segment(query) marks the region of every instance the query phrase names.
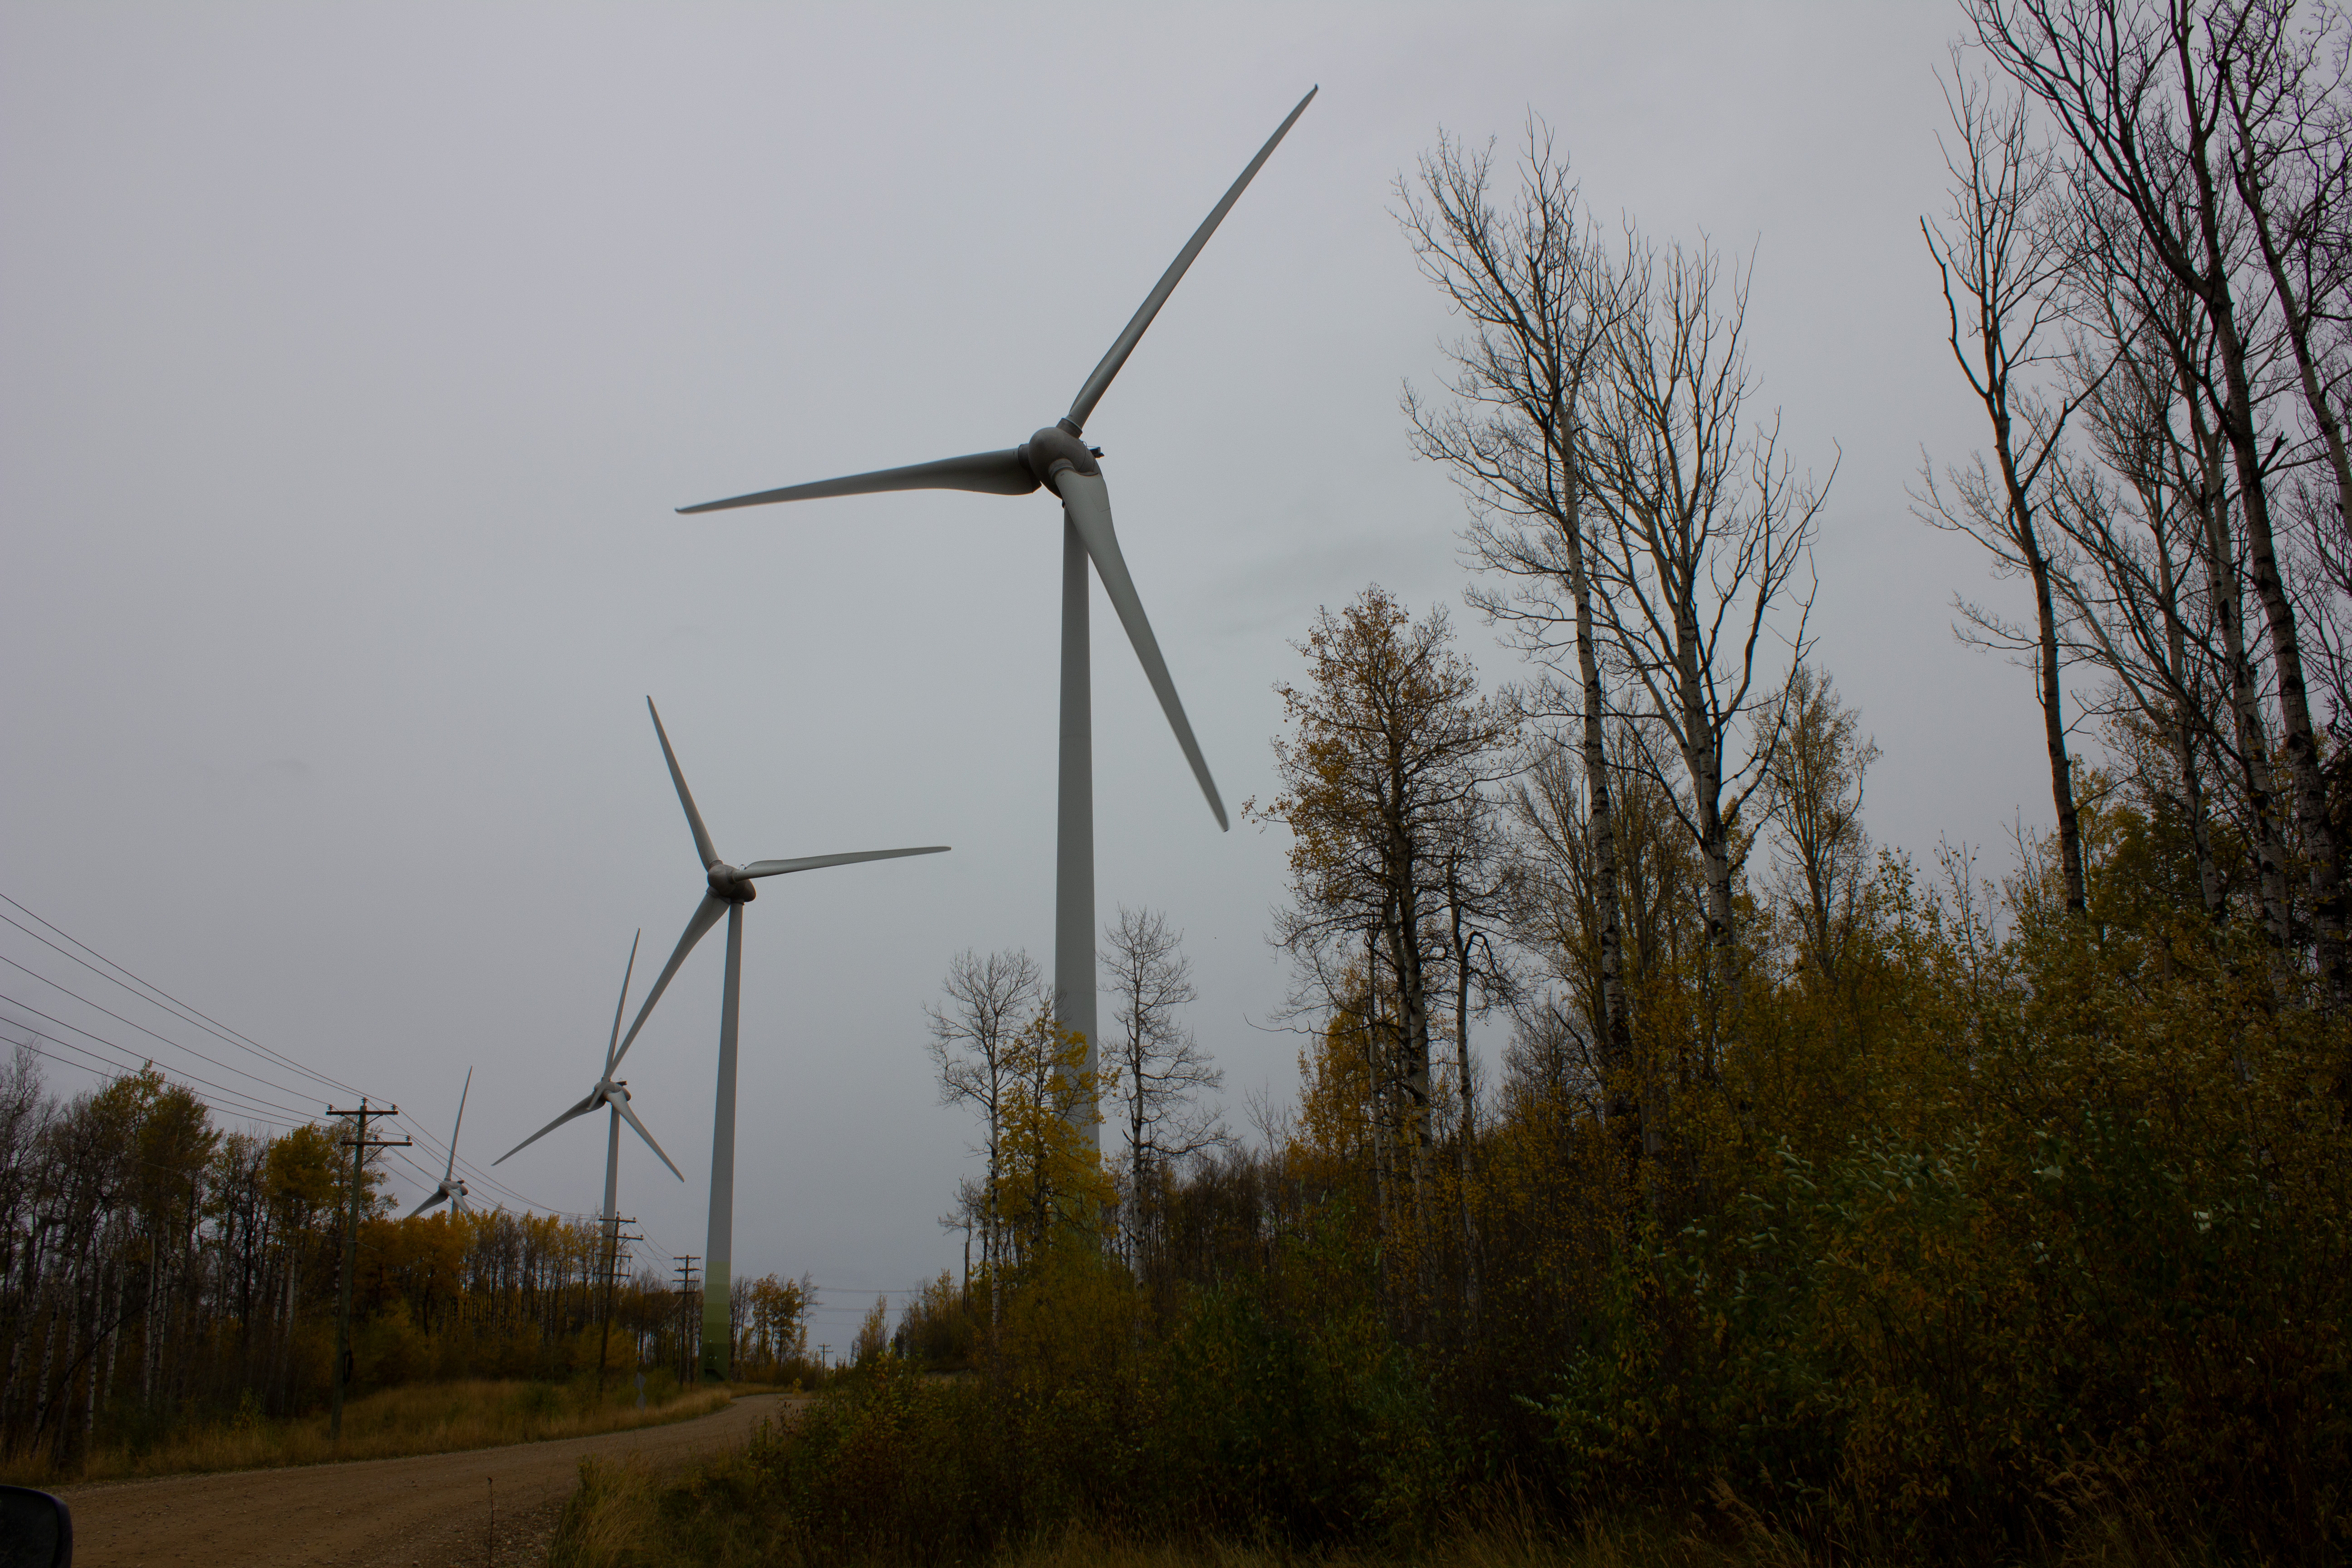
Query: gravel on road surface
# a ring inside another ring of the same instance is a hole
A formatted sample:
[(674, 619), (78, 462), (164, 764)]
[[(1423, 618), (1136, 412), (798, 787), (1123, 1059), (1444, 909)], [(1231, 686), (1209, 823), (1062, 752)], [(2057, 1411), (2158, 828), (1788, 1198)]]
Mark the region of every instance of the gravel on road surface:
[[(742, 1396), (709, 1416), (604, 1435), (446, 1454), (93, 1484), (59, 1489), (72, 1510), (77, 1568), (173, 1568), (176, 1565), (330, 1565), (352, 1568), (532, 1568), (542, 1562), (563, 1504), (577, 1488), (579, 1461), (589, 1455), (617, 1458), (635, 1453), (661, 1468), (743, 1442), (757, 1425), (806, 1402), (788, 1394)], [(488, 1532), (495, 1496), (496, 1540)]]

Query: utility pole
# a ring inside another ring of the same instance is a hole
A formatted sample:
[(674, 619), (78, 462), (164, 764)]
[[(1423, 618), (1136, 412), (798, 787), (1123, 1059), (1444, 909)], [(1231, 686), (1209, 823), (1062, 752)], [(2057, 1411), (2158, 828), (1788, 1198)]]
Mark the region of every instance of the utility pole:
[(600, 1401), (604, 1392), (613, 1296), (622, 1242), (644, 1239), (642, 1236), (624, 1237), (621, 1232), (622, 1226), (636, 1223), (635, 1216), (625, 1217), (614, 1214), (605, 1216), (609, 1231), (605, 1252), (606, 1265), (601, 1317), (600, 1347), (596, 1393)]
[(680, 1375), (681, 1384), (693, 1382), (692, 1373), (697, 1363), (692, 1331), (696, 1317), (693, 1301), (696, 1268), (701, 1255), (680, 1255), (675, 1258), (675, 1272), (678, 1275), (677, 1288), (681, 1310)]
[(363, 1163), (368, 1149), (411, 1146), (413, 1140), (371, 1140), (366, 1136), (369, 1118), (398, 1115), (396, 1104), (384, 1112), (373, 1111), (366, 1097), (357, 1110), (338, 1110), (329, 1105), (328, 1115), (356, 1117), (355, 1136), (346, 1141), (352, 1152), (345, 1246), (342, 1264), (330, 1434), (331, 1441), (339, 1441), (344, 1400), (350, 1347), (350, 1321), (355, 1270)]

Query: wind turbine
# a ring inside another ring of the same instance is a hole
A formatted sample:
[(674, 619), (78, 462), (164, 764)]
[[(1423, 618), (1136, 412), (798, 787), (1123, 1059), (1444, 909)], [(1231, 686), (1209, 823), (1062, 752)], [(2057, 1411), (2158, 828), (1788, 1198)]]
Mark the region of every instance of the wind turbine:
[(436, 1190), (405, 1217), (415, 1218), (445, 1201), (451, 1202), (453, 1213), (463, 1214), (468, 1189), (463, 1180), (453, 1177), (458, 1132), (462, 1126), (462, 1117), (467, 1097), (469, 1092), (471, 1071), (469, 1068), (461, 1094), (461, 1100), (449, 1148), (449, 1157), (444, 1176)]
[(590, 1113), (601, 1106), (610, 1109), (603, 1215), (608, 1223), (617, 1217), (617, 1167), (620, 1126), (624, 1119), (681, 1182), (686, 1180), (631, 1107), (625, 1081), (613, 1078), (619, 1058), (619, 1029), (640, 935), (633, 942), (614, 1020), (604, 1072), (588, 1095), (494, 1163), (494, 1167), (570, 1121)]
[[(1066, 416), (1017, 447), (772, 489), (679, 509), (685, 515), (788, 501), (929, 488), (1023, 496), (1043, 486), (1057, 495), (1064, 513), (1059, 763), (1055, 887), (1055, 986), (1058, 1018), (1086, 1037), (1086, 1070), (1097, 1070), (1097, 1019), (1087, 563), (1090, 558), (1221, 830), (1229, 827), (1226, 813), (1172, 682), (1119, 549), (1097, 448), (1081, 440), (1087, 419), (1156, 315), (1227, 213), (1320, 88), (1300, 100), (1192, 237), (1079, 390)], [(1090, 1131), (1099, 1147), (1099, 1121)]]
[(757, 879), (839, 865), (948, 851), (949, 846), (897, 848), (755, 861), (738, 867), (719, 858), (691, 795), (651, 697), (647, 706), (705, 872), (706, 889), (675, 951), (650, 990), (612, 1060), (615, 1066), (635, 1040), (656, 1002), (693, 949), (724, 912), (729, 919), (712, 1150), (710, 1201), (704, 1264), (704, 1323), (701, 1364), (706, 1374), (721, 1381), (727, 1377), (731, 1352), (729, 1310), (743, 907), (757, 896)]

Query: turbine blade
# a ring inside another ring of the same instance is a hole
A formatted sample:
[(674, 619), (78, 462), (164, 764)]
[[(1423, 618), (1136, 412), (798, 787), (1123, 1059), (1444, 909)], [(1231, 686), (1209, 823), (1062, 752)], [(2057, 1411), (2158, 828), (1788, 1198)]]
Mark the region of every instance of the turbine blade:
[(647, 702), (668, 767), (692, 832), (698, 854), (706, 869), (718, 862), (719, 858), (691, 795), (652, 700), (648, 696)]
[(683, 1174), (669, 1158), (626, 1101), (615, 1100), (613, 1106), (682, 1183), (685, 1179)]
[(687, 515), (773, 503), (910, 489), (944, 489), (1023, 496), (1038, 488), (1038, 480), (1015, 448), (969, 455), (778, 489), (676, 509)]
[(743, 868), (742, 874), (748, 878), (759, 878), (839, 865), (919, 855), (946, 852), (952, 847), (935, 846), (845, 853), (796, 858), (756, 861)]
[(608, 1078), (613, 1068), (614, 1055), (617, 1049), (621, 1020), (625, 1009), (625, 998), (634, 967), (634, 958), (642, 936), (642, 927), (633, 939), (632, 949), (625, 973), (624, 984), (618, 999), (611, 1036), (609, 1039), (605, 1074)]
[(492, 1163), (498, 1165), (562, 1125), (593, 1110), (599, 1102), (599, 1095), (593, 1091), (583, 1100), (567, 1110), (545, 1126)]
[(453, 1132), (447, 1165), (445, 1169), (445, 1182), (450, 1180), (454, 1173), (454, 1164), (458, 1134), (461, 1130), (463, 1111), (470, 1088), (470, 1079), (472, 1068), (469, 1068), (461, 1094), (461, 1101)]
[(417, 1217), (440, 1203), (448, 1195), (445, 1191), (437, 1190), (404, 1217), (410, 1220)]
[(1115, 532), (1104, 479), (1066, 468), (1056, 480), (1066, 513), (1087, 549), (1221, 829), (1230, 830), (1226, 812), (1176, 691), (1121, 554)]
[(687, 926), (679, 943), (642, 1004), (639, 1014), (612, 1056), (606, 1075), (616, 1069), (670, 981), (698, 942), (730, 908), (725, 900), (706, 893)]
[(1319, 89), (1319, 86), (1310, 89), (1265, 144), (1190, 239), (1081, 388), (1067, 415), (1069, 424), (1081, 432), (1091, 412), (1181, 279), (1228, 212)]

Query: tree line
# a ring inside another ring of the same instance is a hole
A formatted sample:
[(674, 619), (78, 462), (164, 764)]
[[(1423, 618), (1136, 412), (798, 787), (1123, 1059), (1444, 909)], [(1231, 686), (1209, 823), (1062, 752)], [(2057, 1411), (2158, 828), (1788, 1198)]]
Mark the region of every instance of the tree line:
[[(272, 1138), (219, 1128), (197, 1094), (150, 1067), (68, 1099), (47, 1091), (31, 1052), (20, 1047), (0, 1078), (0, 1456), (42, 1460), (67, 1474), (97, 1446), (144, 1446), (205, 1421), (303, 1415), (322, 1405), (331, 1389), (352, 1171), (349, 1120), (300, 1126)], [(644, 1367), (691, 1370), (699, 1322), (698, 1295), (609, 1249), (607, 1227), (594, 1219), (493, 1209), (398, 1218), (375, 1150), (362, 1166), (349, 1377), (360, 1392), (413, 1381), (471, 1377), (564, 1380), (605, 1365), (616, 1375)], [(735, 1364), (753, 1380), (808, 1373), (804, 1324), (812, 1287), (772, 1277), (732, 1282)]]

